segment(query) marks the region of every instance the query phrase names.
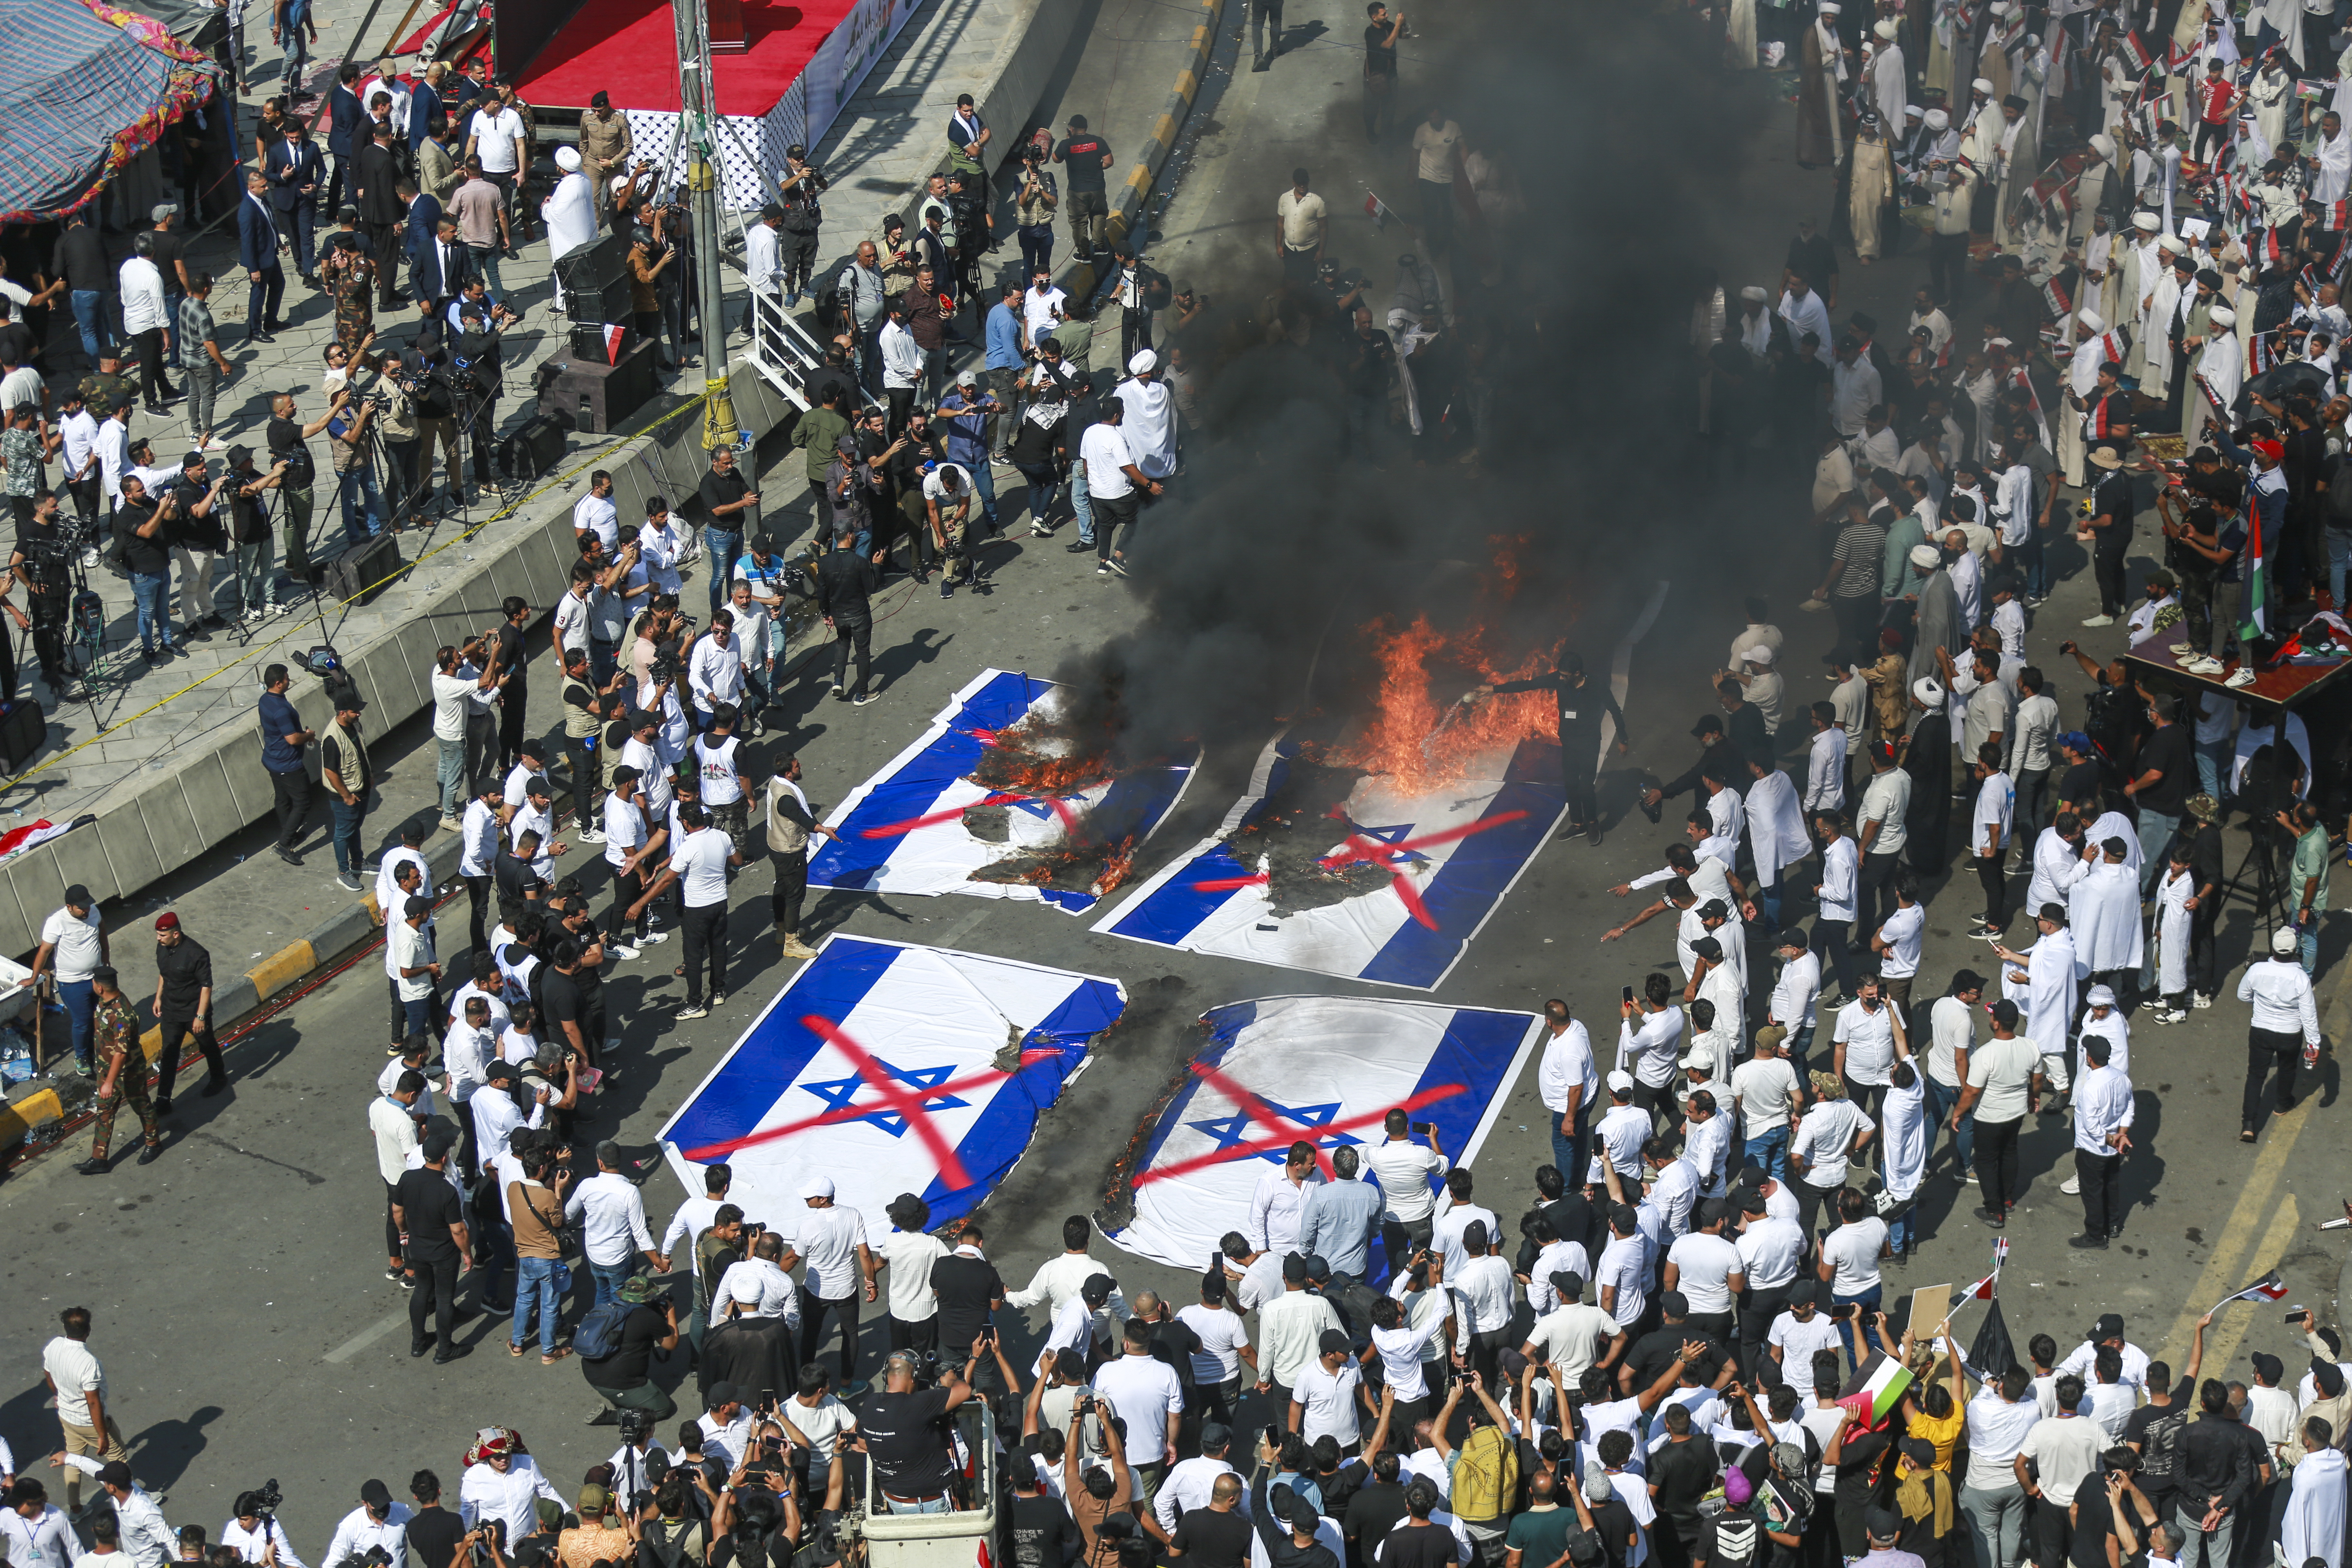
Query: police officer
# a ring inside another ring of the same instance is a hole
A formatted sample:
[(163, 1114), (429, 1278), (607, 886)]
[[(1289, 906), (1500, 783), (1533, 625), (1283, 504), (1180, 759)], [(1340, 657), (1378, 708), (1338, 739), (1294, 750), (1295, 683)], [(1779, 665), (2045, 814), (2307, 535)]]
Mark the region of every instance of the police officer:
[(91, 1156), (74, 1169), (87, 1176), (106, 1173), (113, 1122), (120, 1105), (127, 1099), (140, 1120), (145, 1142), (138, 1163), (150, 1164), (161, 1152), (162, 1138), (147, 1083), (148, 1063), (142, 1047), (136, 1016), (119, 987), (118, 973), (111, 965), (100, 965), (92, 971), (93, 1005), (92, 1040), (100, 1074), (95, 1110), (95, 1127)]

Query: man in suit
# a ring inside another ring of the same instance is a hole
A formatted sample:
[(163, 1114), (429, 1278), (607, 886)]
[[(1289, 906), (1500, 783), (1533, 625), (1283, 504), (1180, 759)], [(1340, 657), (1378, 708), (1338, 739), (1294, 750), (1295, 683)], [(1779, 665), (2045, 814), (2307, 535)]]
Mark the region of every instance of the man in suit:
[(325, 179), (324, 162), (316, 145), (309, 139), (305, 123), (299, 118), (290, 114), (284, 120), (282, 138), (265, 151), (265, 172), (270, 186), (269, 197), (280, 235), (292, 244), (299, 275), (315, 288), (313, 235), (318, 191)]
[(247, 195), (236, 211), (240, 265), (248, 272), (247, 342), (273, 342), (272, 332), (282, 324), (278, 316), (284, 289), (284, 278), (278, 259), (279, 240), (268, 203), (269, 183), (263, 173), (254, 172), (247, 175)]
[(388, 124), (378, 122), (369, 142), (359, 153), (357, 166), (357, 202), (362, 225), (369, 237), (371, 253), (379, 259), (379, 310), (391, 311), (400, 303), (394, 271), (389, 261), (404, 248), (397, 240), (408, 215), (408, 205), (401, 194), (402, 178), (393, 147), (394, 132)]
[(328, 93), (329, 131), (327, 150), (331, 161), (326, 211), (336, 212), (349, 195), (354, 179), (353, 159), (361, 143), (359, 138), (368, 116), (353, 87), (362, 74), (357, 64), (347, 62), (339, 68), (338, 79)]
[(436, 62), (426, 68), (424, 79), (412, 89), (408, 118), (408, 145), (413, 157), (419, 156), (434, 117), (444, 112), (445, 105), (439, 88), (449, 68), (445, 62)]
[(475, 276), (470, 251), (460, 237), (457, 219), (445, 214), (438, 217), (434, 232), (429, 237), (412, 237), (409, 254), (411, 294), (421, 306), (430, 301), (435, 314), (441, 314)]

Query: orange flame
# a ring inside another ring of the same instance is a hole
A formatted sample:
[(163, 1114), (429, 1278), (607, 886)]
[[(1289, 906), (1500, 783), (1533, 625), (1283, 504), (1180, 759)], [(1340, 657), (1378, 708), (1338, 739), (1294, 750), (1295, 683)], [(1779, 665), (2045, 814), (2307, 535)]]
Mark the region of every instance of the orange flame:
[(1416, 794), (1462, 780), (1472, 758), (1483, 752), (1507, 749), (1527, 738), (1557, 739), (1557, 705), (1550, 694), (1540, 691), (1492, 696), (1468, 707), (1439, 699), (1432, 690), (1431, 668), (1447, 665), (1475, 672), (1487, 684), (1523, 678), (1550, 668), (1547, 654), (1510, 648), (1501, 628), (1502, 610), (1522, 584), (1523, 537), (1498, 536), (1489, 541), (1493, 563), (1468, 623), (1456, 631), (1440, 632), (1423, 613), (1402, 627), (1384, 617), (1367, 628), (1381, 674), (1378, 707), (1345, 762), (1387, 777), (1393, 787)]

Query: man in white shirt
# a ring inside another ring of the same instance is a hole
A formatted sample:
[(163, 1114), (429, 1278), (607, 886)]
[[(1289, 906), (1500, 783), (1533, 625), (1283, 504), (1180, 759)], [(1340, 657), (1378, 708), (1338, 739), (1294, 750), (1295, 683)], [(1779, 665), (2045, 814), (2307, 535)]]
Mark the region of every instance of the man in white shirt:
[[(10, 1477), (26, 1490), (12, 1493), (0, 1509), (0, 1546), (12, 1568), (68, 1568), (79, 1553), (79, 1544), (67, 1513), (46, 1500), (45, 1491), (32, 1477)], [(289, 1549), (280, 1552), (280, 1561), (298, 1568), (299, 1561)], [(14, 1471), (13, 1460), (0, 1460), (0, 1470)]]
[(564, 1205), (565, 1219), (581, 1228), (582, 1244), (595, 1286), (593, 1305), (602, 1305), (617, 1299), (618, 1287), (637, 1271), (638, 1254), (657, 1272), (667, 1273), (669, 1259), (656, 1248), (646, 1222), (641, 1194), (635, 1184), (621, 1173), (625, 1156), (618, 1143), (606, 1140), (596, 1145), (597, 1173), (578, 1184)]
[(1127, 575), (1124, 554), (1116, 545), (1122, 524), (1131, 536), (1143, 500), (1161, 494), (1165, 485), (1142, 470), (1141, 456), (1122, 427), (1129, 405), (1125, 399), (1116, 396), (1102, 402), (1100, 419), (1082, 432), (1080, 450), (1095, 526), (1098, 576)]
[[(414, 1516), (409, 1506), (393, 1501), (388, 1487), (380, 1479), (369, 1479), (360, 1488), (361, 1505), (340, 1521), (320, 1562), (320, 1568), (357, 1568), (371, 1550), (382, 1549), (395, 1565), (406, 1563), (408, 1555), (404, 1531)], [(470, 1529), (474, 1520), (469, 1514), (466, 1521)]]
[[(1908, 1009), (1911, 984), (1918, 970), (1927, 914), (1915, 882), (1907, 871), (1897, 872), (1894, 883), (1896, 903), (1871, 939), (1871, 948), (1879, 966), (1879, 993), (1892, 1005)], [(1874, 1079), (1854, 1078), (1853, 1081), (1868, 1083), (1881, 1089), (1885, 1081), (1883, 1069)], [(1868, 1107), (1875, 1114), (1875, 1100)], [(1841, 1029), (1847, 1015), (1841, 1013)]]
[(133, 254), (124, 259), (118, 270), (120, 299), (124, 331), (137, 349), (141, 362), (144, 408), (151, 415), (163, 414), (163, 401), (180, 395), (164, 378), (164, 351), (169, 321), (162, 272), (152, 258), (154, 245), (152, 231), (143, 231), (132, 237)]
[[(1843, 1342), (1836, 1323), (1820, 1310), (1821, 1295), (1812, 1289), (1800, 1289), (1791, 1291), (1787, 1309), (1772, 1321), (1766, 1342), (1785, 1382), (1797, 1390), (1802, 1402), (1809, 1405), (1818, 1396), (1813, 1373), (1814, 1355), (1822, 1350), (1840, 1351)], [(1837, 1391), (1833, 1388), (1828, 1391), (1833, 1398)]]
[(1748, 1289), (1738, 1314), (1743, 1366), (1759, 1365), (1769, 1331), (1801, 1289), (1810, 1298), (1811, 1281), (1801, 1281), (1801, 1259), (1808, 1238), (1794, 1217), (1772, 1215), (1762, 1193), (1744, 1190), (1738, 1199), (1737, 1244)]
[(1282, 1260), (1284, 1293), (1260, 1309), (1258, 1330), (1261, 1347), (1257, 1389), (1261, 1395), (1270, 1395), (1277, 1407), (1286, 1406), (1302, 1373), (1316, 1362), (1322, 1333), (1341, 1330), (1341, 1323), (1328, 1300), (1307, 1291), (1307, 1271), (1305, 1258), (1295, 1254)]
[(2270, 961), (2248, 966), (2236, 991), (2239, 1000), (2251, 1002), (2249, 1062), (2242, 1106), (2242, 1142), (2252, 1142), (2258, 1135), (2265, 1077), (2275, 1071), (2273, 1115), (2283, 1116), (2293, 1107), (2298, 1050), (2305, 1065), (2315, 1062), (2320, 1040), (2313, 987), (2299, 960), (2300, 933), (2293, 925), (2280, 927), (2273, 935)]
[(801, 1221), (795, 1247), (807, 1263), (803, 1277), (812, 1300), (802, 1327), (801, 1363), (814, 1362), (828, 1313), (835, 1319), (841, 1328), (840, 1374), (845, 1385), (856, 1378), (859, 1302), (875, 1295), (874, 1279), (879, 1267), (868, 1245), (864, 1220), (856, 1211), (838, 1206), (832, 1179), (817, 1175), (804, 1182), (800, 1192), (807, 1214)]
[[(1433, 1233), (1434, 1201), (1429, 1184), (1430, 1176), (1444, 1176), (1451, 1164), (1439, 1144), (1435, 1122), (1424, 1123), (1427, 1147), (1412, 1141), (1412, 1125), (1405, 1110), (1392, 1110), (1384, 1116), (1382, 1143), (1370, 1151), (1367, 1162), (1383, 1194), (1382, 1238), (1391, 1275), (1400, 1272), (1408, 1249), (1427, 1245)], [(1581, 1177), (1570, 1173), (1571, 1181)]]
[[(1759, 1031), (1752, 1058), (1733, 1070), (1728, 1088), (1728, 1105), (1737, 1112), (1747, 1162), (1758, 1165), (1776, 1180), (1786, 1180), (1791, 1120), (1801, 1107), (1802, 1096), (1797, 1070), (1782, 1055), (1780, 1038), (1769, 1029)], [(1817, 963), (1809, 952), (1801, 952), (1788, 965)], [(1801, 947), (1802, 936), (1783, 939)]]
[(1130, 1318), (1122, 1330), (1123, 1354), (1097, 1367), (1090, 1381), (1097, 1394), (1124, 1423), (1130, 1462), (1148, 1492), (1155, 1490), (1176, 1460), (1178, 1426), (1184, 1409), (1181, 1382), (1173, 1369), (1151, 1355), (1152, 1325), (1139, 1317)]
[[(1851, 1098), (1867, 1119), (1874, 1120), (1895, 1062), (1893, 1004), (1885, 994), (1881, 981), (1865, 973), (1854, 1001), (1839, 1010), (1833, 1032), (1833, 1068)], [(1910, 909), (1925, 912), (1914, 891)], [(1916, 953), (1916, 931), (1909, 938)]]
[(728, 1267), (710, 1292), (710, 1317), (719, 1323), (746, 1317), (781, 1321), (789, 1330), (802, 1326), (798, 1289), (782, 1264), (787, 1247), (783, 1237), (774, 1230), (765, 1230), (754, 1240), (751, 1256)]
[(1627, 1342), (1625, 1329), (1612, 1315), (1583, 1300), (1586, 1281), (1581, 1274), (1560, 1270), (1548, 1281), (1560, 1304), (1537, 1320), (1519, 1351), (1531, 1362), (1549, 1364), (1558, 1386), (1575, 1388), (1587, 1366), (1612, 1367), (1624, 1353)]
[(1689, 1306), (1685, 1320), (1691, 1327), (1727, 1342), (1734, 1328), (1734, 1299), (1748, 1288), (1738, 1247), (1723, 1235), (1731, 1210), (1723, 1198), (1709, 1198), (1699, 1205), (1691, 1230), (1674, 1242), (1668, 1252), (1662, 1277), (1663, 1289), (1682, 1291)]
[(1638, 1000), (1622, 1002), (1618, 1069), (1629, 1073), (1633, 1083), (1633, 1099), (1645, 1111), (1670, 1118), (1675, 1110), (1673, 1090), (1684, 1020), (1682, 1011), (1670, 1005), (1671, 984), (1664, 973), (1647, 975)]
[[(1038, 1267), (1026, 1288), (1005, 1295), (1006, 1305), (1022, 1310), (1042, 1303), (1047, 1307), (1049, 1319), (1057, 1319), (1067, 1303), (1080, 1295), (1085, 1285), (1095, 1277), (1110, 1279), (1109, 1270), (1087, 1252), (1093, 1226), (1084, 1215), (1073, 1215), (1065, 1220), (1062, 1230), (1064, 1252)], [(1114, 1281), (1099, 1306), (1098, 1327), (1113, 1331), (1131, 1316), (1129, 1306)], [(1250, 1255), (1244, 1245), (1244, 1258)]]
[(1451, 1205), (1433, 1223), (1430, 1249), (1444, 1257), (1447, 1279), (1455, 1279), (1466, 1257), (1462, 1239), (1471, 1223), (1483, 1222), (1490, 1238), (1500, 1234), (1499, 1221), (1493, 1211), (1471, 1202), (1475, 1185), (1474, 1174), (1468, 1168), (1456, 1168), (1448, 1172), (1445, 1181)]
[(1254, 1251), (1288, 1252), (1297, 1247), (1307, 1184), (1321, 1182), (1314, 1144), (1300, 1141), (1291, 1144), (1283, 1164), (1262, 1174), (1254, 1194), (1244, 1229)]
[(1632, 1076), (1621, 1069), (1611, 1072), (1606, 1081), (1611, 1103), (1595, 1130), (1596, 1151), (1587, 1173), (1588, 1181), (1601, 1182), (1603, 1163), (1620, 1176), (1629, 1180), (1642, 1173), (1641, 1149), (1655, 1129), (1651, 1111), (1634, 1103), (1637, 1087)]
[[(696, 803), (680, 806), (677, 816), (686, 834), (672, 852), (669, 873), (677, 879), (681, 890), (687, 998), (677, 1016), (683, 1021), (707, 1017), (711, 1008), (724, 1005), (728, 902), (727, 871), (743, 861), (727, 835), (713, 828), (709, 810)], [(710, 984), (709, 1004), (703, 1001), (702, 978), (707, 966)]]
[(950, 1251), (945, 1243), (929, 1232), (929, 1211), (914, 1194), (902, 1194), (885, 1208), (894, 1228), (873, 1247), (877, 1269), (887, 1269), (887, 1314), (893, 1348), (935, 1352), (939, 1347), (939, 1300), (931, 1279), (932, 1265)]
[(1586, 1167), (1590, 1138), (1588, 1121), (1600, 1081), (1586, 1026), (1572, 1016), (1567, 1002), (1555, 998), (1544, 1003), (1546, 1037), (1538, 1070), (1538, 1096), (1546, 1109), (1554, 1165), (1572, 1183), (1580, 1183)]
[(2084, 1212), (2084, 1231), (2069, 1242), (2075, 1248), (2105, 1249), (2111, 1237), (2121, 1234), (2124, 1206), (2120, 1192), (2120, 1173), (2124, 1156), (2133, 1145), (2129, 1133), (2135, 1116), (2133, 1086), (2128, 1077), (2110, 1065), (2112, 1045), (2107, 1037), (2085, 1032), (2081, 1038), (2082, 1057), (2088, 1069), (2074, 1084), (2073, 1104), (2075, 1172)]
[(1796, 1179), (1791, 1184), (1799, 1199), (1803, 1227), (1811, 1233), (1815, 1214), (1822, 1201), (1845, 1187), (1850, 1160), (1876, 1135), (1871, 1118), (1846, 1099), (1843, 1080), (1834, 1072), (1816, 1070), (1811, 1075), (1813, 1102), (1799, 1121), (1790, 1139), (1790, 1154)]

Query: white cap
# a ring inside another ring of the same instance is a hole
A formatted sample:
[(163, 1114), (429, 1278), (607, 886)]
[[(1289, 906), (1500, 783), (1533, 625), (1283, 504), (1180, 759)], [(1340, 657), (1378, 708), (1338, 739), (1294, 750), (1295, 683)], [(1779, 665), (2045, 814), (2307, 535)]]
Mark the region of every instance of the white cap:
[(1942, 684), (1931, 677), (1924, 677), (1912, 683), (1911, 693), (1925, 708), (1934, 711), (1943, 706), (1947, 694)]
[(1615, 1069), (1609, 1074), (1606, 1080), (1609, 1089), (1618, 1093), (1631, 1093), (1635, 1086), (1635, 1081), (1631, 1074), (1622, 1069)]
[(1927, 110), (1923, 117), (1926, 124), (1932, 129), (1942, 130), (1948, 127), (1949, 122), (1949, 115), (1943, 110), (1938, 108)]
[(835, 1196), (835, 1185), (831, 1179), (824, 1176), (814, 1176), (804, 1182), (800, 1188), (800, 1195), (804, 1199), (822, 1198), (830, 1200)]
[(2103, 984), (2090, 988), (2086, 997), (2087, 1005), (2094, 1007), (2104, 1006), (2112, 1006), (2116, 1005), (2116, 996), (2111, 988)]
[(2077, 320), (2080, 325), (2091, 332), (2097, 333), (2105, 331), (2106, 324), (2105, 318), (2093, 310), (2085, 308), (2077, 311)]
[(1774, 651), (1769, 646), (1759, 644), (1749, 648), (1742, 655), (1743, 662), (1769, 667), (1774, 662)]
[(1823, 0), (1819, 8), (1819, 15), (1825, 16), (1834, 16), (1842, 14), (1842, 5), (1832, 0)]
[(555, 150), (553, 156), (559, 166), (567, 172), (578, 172), (582, 166), (582, 156), (575, 147), (561, 144)]
[(1711, 1074), (1712, 1068), (1717, 1064), (1713, 1051), (1695, 1048), (1680, 1059), (1678, 1066), (1685, 1070), (1698, 1068), (1706, 1070)]
[(1740, 297), (1743, 300), (1753, 302), (1765, 302), (1769, 297), (1766, 290), (1760, 286), (1750, 285), (1741, 289)]
[(1155, 352), (1147, 348), (1137, 352), (1129, 361), (1128, 367), (1130, 373), (1139, 375), (1153, 371), (1159, 362)]
[(626, 191), (631, 183), (630, 176), (624, 174), (617, 174), (612, 177), (609, 187), (615, 192)]
[(2225, 326), (2233, 326), (2237, 319), (2237, 313), (2231, 307), (2218, 303), (2210, 308), (2210, 319), (2212, 322)]
[(1970, 84), (1971, 89), (1990, 95), (1995, 86), (1990, 79), (1979, 78), (1973, 79)]
[(2282, 927), (2273, 933), (2271, 943), (2272, 953), (2282, 956), (2295, 953), (2299, 944), (2298, 932), (2292, 927)]
[(2134, 215), (2131, 221), (2133, 226), (2144, 233), (2156, 234), (2161, 227), (2161, 220), (2158, 215), (2151, 212), (2140, 212)]

